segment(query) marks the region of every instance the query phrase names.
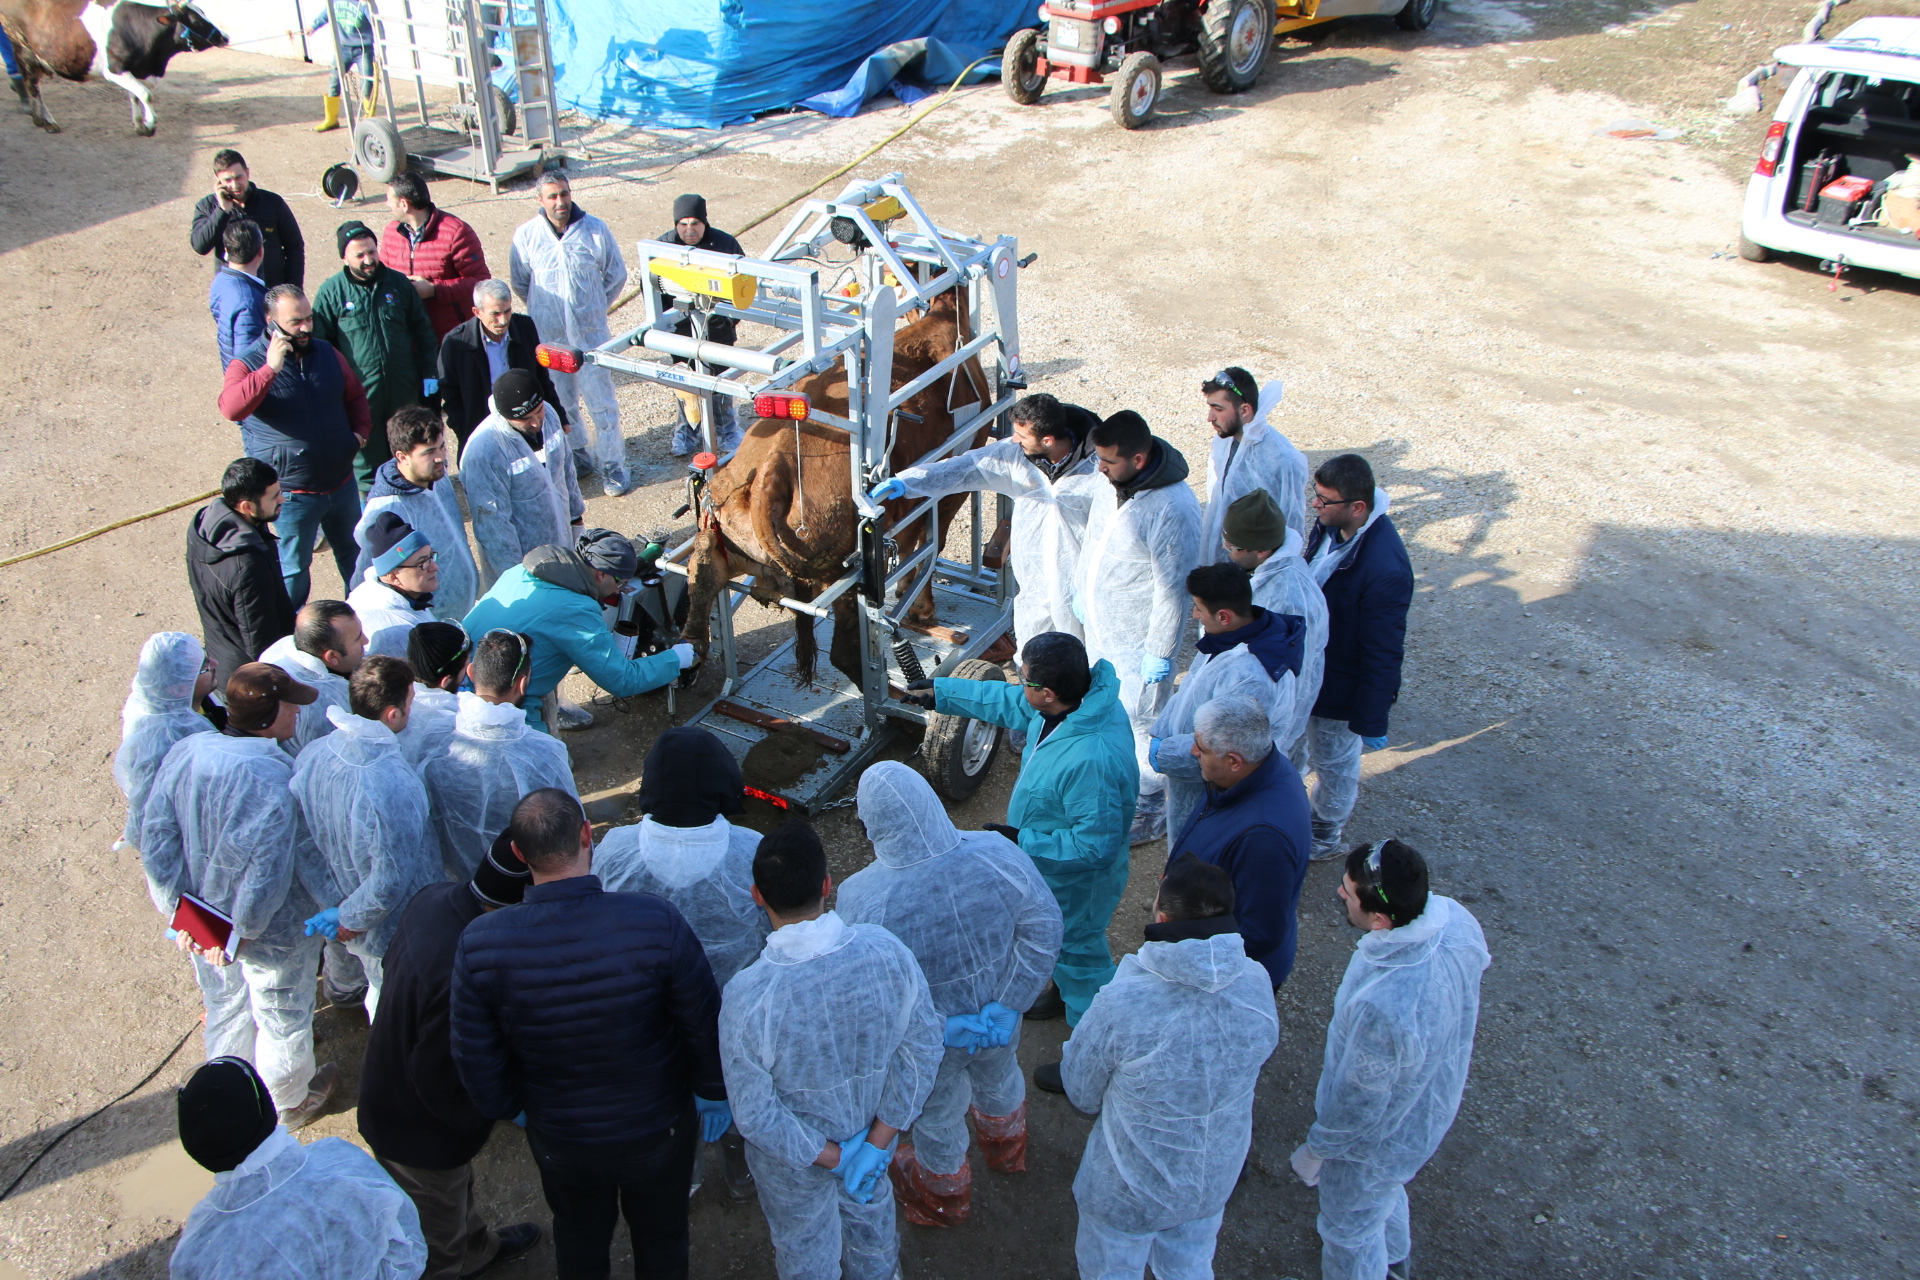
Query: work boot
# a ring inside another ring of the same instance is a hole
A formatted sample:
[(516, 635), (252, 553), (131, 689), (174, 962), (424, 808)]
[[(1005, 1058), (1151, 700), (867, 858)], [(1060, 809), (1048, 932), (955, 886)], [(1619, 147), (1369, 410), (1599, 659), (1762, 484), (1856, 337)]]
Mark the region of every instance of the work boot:
[(473, 1280), (496, 1267), (519, 1260), (536, 1248), (542, 1239), (542, 1230), (536, 1223), (526, 1222), (503, 1228), (498, 1231), (499, 1247), (493, 1258), (475, 1270), (461, 1274), (458, 1280)]
[(1002, 1173), (1025, 1173), (1028, 1132), (1025, 1101), (1009, 1116), (986, 1116), (975, 1107), (968, 1108), (977, 1139), (990, 1169)]
[(1023, 1015), (1026, 1020), (1049, 1020), (1064, 1017), (1066, 1010), (1063, 998), (1056, 985), (1050, 982), (1048, 986)]
[(341, 110), (342, 100), (339, 95), (323, 96), (323, 120), (313, 128), (317, 134), (336, 130), (341, 127)]
[(1345, 851), (1342, 846), (1342, 835), (1343, 825), (1314, 818), (1312, 822), (1313, 850), (1310, 861), (1320, 862), (1329, 861), (1342, 856)]
[(909, 1223), (920, 1226), (951, 1227), (965, 1223), (970, 1213), (971, 1169), (965, 1162), (956, 1174), (938, 1174), (928, 1170), (918, 1161), (914, 1146), (901, 1142), (888, 1169), (899, 1202)]
[(754, 1179), (744, 1154), (745, 1140), (737, 1131), (730, 1131), (721, 1138), (719, 1145), (721, 1150), (723, 1181), (729, 1196), (736, 1201), (743, 1201), (753, 1194), (755, 1187)]
[(1036, 1086), (1047, 1092), (1065, 1095), (1065, 1090), (1062, 1078), (1060, 1061), (1038, 1065), (1033, 1072), (1033, 1080)]
[(309, 1091), (305, 1100), (296, 1107), (278, 1112), (278, 1122), (290, 1131), (299, 1129), (316, 1118), (330, 1100), (338, 1084), (338, 1068), (334, 1063), (328, 1063), (318, 1068), (309, 1081)]

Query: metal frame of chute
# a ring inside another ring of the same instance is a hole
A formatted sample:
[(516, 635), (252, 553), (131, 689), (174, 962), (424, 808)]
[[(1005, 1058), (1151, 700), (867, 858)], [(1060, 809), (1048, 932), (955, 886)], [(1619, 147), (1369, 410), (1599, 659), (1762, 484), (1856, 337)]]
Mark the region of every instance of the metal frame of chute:
[[(922, 499), (890, 527), (868, 490), (891, 473), (890, 454), (901, 406), (929, 386), (976, 358), (988, 377), (978, 409), (918, 462), (930, 462), (964, 450), (985, 426), (1004, 436), (1014, 396), (1025, 386), (1017, 331), (1017, 242), (1008, 235), (987, 242), (937, 226), (896, 175), (849, 183), (835, 198), (807, 200), (759, 257), (736, 257), (663, 242), (641, 241), (636, 252), (643, 321), (587, 353), (584, 359), (702, 399), (701, 429), (707, 453), (717, 453), (714, 398), (730, 396), (749, 414), (755, 395), (782, 392), (815, 373), (843, 364), (849, 381), (846, 417), (813, 407), (809, 421), (844, 431), (859, 465), (849, 469), (850, 498), (861, 516), (857, 544), (840, 578), (812, 600), (779, 599), (783, 608), (830, 620), (836, 600), (853, 591), (859, 604), (864, 728), (859, 741), (815, 791), (830, 796), (884, 748), (893, 721), (927, 722), (927, 712), (896, 699), (889, 687), (894, 644), (903, 638), (907, 610), (929, 582), (994, 609), (993, 620), (941, 655), (928, 674), (943, 674), (992, 647), (1011, 626), (1012, 574), (987, 567), (984, 495), (973, 492), (970, 553), (966, 564), (941, 556), (937, 499)], [(955, 285), (967, 286), (973, 337), (953, 354), (899, 389), (891, 387), (894, 340), (898, 319)], [(741, 676), (732, 617), (752, 592), (752, 578), (735, 578), (714, 608), (713, 652), (726, 677), (719, 696), (691, 720), (693, 724), (784, 655), (791, 641)], [(702, 341), (707, 321), (714, 314), (769, 327), (776, 337), (759, 348)], [(925, 519), (930, 535), (912, 557), (888, 569), (888, 534)], [(686, 577), (693, 537), (662, 554), (660, 568)], [(830, 262), (823, 256), (852, 238), (859, 247), (851, 261)], [(690, 479), (689, 505), (697, 522), (705, 472)], [(670, 273), (663, 286), (682, 301), (671, 310), (662, 304), (662, 264)], [(1004, 521), (1012, 504), (999, 495), (994, 514)], [(694, 337), (671, 332), (691, 316)], [(689, 298), (688, 274), (705, 278)], [(823, 269), (838, 273), (824, 287)]]

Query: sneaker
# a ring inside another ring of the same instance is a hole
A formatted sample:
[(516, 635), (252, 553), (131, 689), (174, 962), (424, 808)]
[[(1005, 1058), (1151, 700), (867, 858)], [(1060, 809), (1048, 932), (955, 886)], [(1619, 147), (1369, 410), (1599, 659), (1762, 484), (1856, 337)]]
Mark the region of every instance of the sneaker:
[(498, 1233), (499, 1247), (493, 1258), (481, 1267), (469, 1272), (462, 1273), (458, 1280), (472, 1280), (497, 1266), (520, 1260), (537, 1247), (543, 1236), (542, 1230), (536, 1223), (526, 1222), (501, 1229)]
[(290, 1131), (299, 1129), (315, 1119), (331, 1099), (338, 1084), (338, 1068), (334, 1063), (328, 1063), (318, 1068), (309, 1081), (309, 1091), (305, 1100), (298, 1106), (278, 1112), (279, 1123)]
[(1048, 986), (1023, 1015), (1026, 1020), (1049, 1020), (1064, 1017), (1066, 1010), (1063, 998), (1056, 985), (1050, 982)]
[(1056, 1094), (1065, 1094), (1061, 1073), (1061, 1064), (1057, 1062), (1040, 1064), (1033, 1070), (1033, 1080), (1036, 1086), (1044, 1091)]
[(1342, 842), (1343, 824), (1337, 824), (1314, 818), (1312, 822), (1313, 848), (1310, 861), (1321, 862), (1330, 861), (1343, 855), (1345, 851)]
[(568, 700), (556, 690), (551, 696), (555, 699), (556, 719), (561, 729), (573, 731), (592, 727), (596, 722), (593, 713), (583, 707)]
[(745, 1140), (737, 1131), (723, 1135), (719, 1145), (721, 1150), (723, 1181), (730, 1198), (736, 1201), (745, 1201), (755, 1191), (755, 1182), (744, 1155)]

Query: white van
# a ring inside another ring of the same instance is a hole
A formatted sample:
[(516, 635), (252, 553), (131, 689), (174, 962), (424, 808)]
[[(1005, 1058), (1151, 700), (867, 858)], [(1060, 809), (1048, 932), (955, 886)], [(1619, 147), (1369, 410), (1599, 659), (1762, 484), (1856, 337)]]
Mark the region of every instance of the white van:
[(1853, 23), (1834, 39), (1779, 48), (1774, 57), (1780, 64), (1801, 67), (1779, 104), (1746, 194), (1739, 250), (1750, 261), (1769, 261), (1776, 251), (1807, 255), (1823, 261), (1920, 278), (1920, 246), (1914, 233), (1889, 224), (1914, 221), (1890, 208), (1885, 223), (1879, 216), (1886, 181), (1908, 168), (1920, 154), (1920, 18), (1874, 17)]

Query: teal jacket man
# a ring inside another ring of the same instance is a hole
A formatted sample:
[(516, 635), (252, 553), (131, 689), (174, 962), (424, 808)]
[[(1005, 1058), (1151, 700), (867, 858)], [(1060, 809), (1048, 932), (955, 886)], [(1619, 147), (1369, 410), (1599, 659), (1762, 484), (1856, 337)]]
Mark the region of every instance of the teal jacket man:
[(1117, 972), (1107, 942), (1107, 927), (1126, 887), (1129, 868), (1129, 832), (1136, 802), (1138, 775), (1130, 719), (1118, 700), (1120, 685), (1112, 665), (1103, 660), (1092, 665), (1090, 687), (1078, 706), (1049, 730), (1045, 718), (1028, 703), (1020, 684), (946, 678), (933, 680), (936, 710), (1026, 731), (1027, 739), (1020, 773), (1009, 802), (1006, 825), (1019, 828), (1018, 844), (1032, 859), (1060, 905), (1064, 924), (1063, 943), (1053, 976), (1074, 1026), (1098, 992)]
[(674, 650), (629, 658), (606, 622), (593, 568), (577, 549), (548, 545), (530, 551), (521, 564), (506, 571), (466, 616), (463, 625), (476, 640), (495, 628), (521, 633), (532, 640), (532, 662), (524, 708), (529, 724), (544, 730), (543, 702), (569, 670), (577, 666), (605, 692), (620, 698), (661, 688), (680, 674), (681, 660)]

